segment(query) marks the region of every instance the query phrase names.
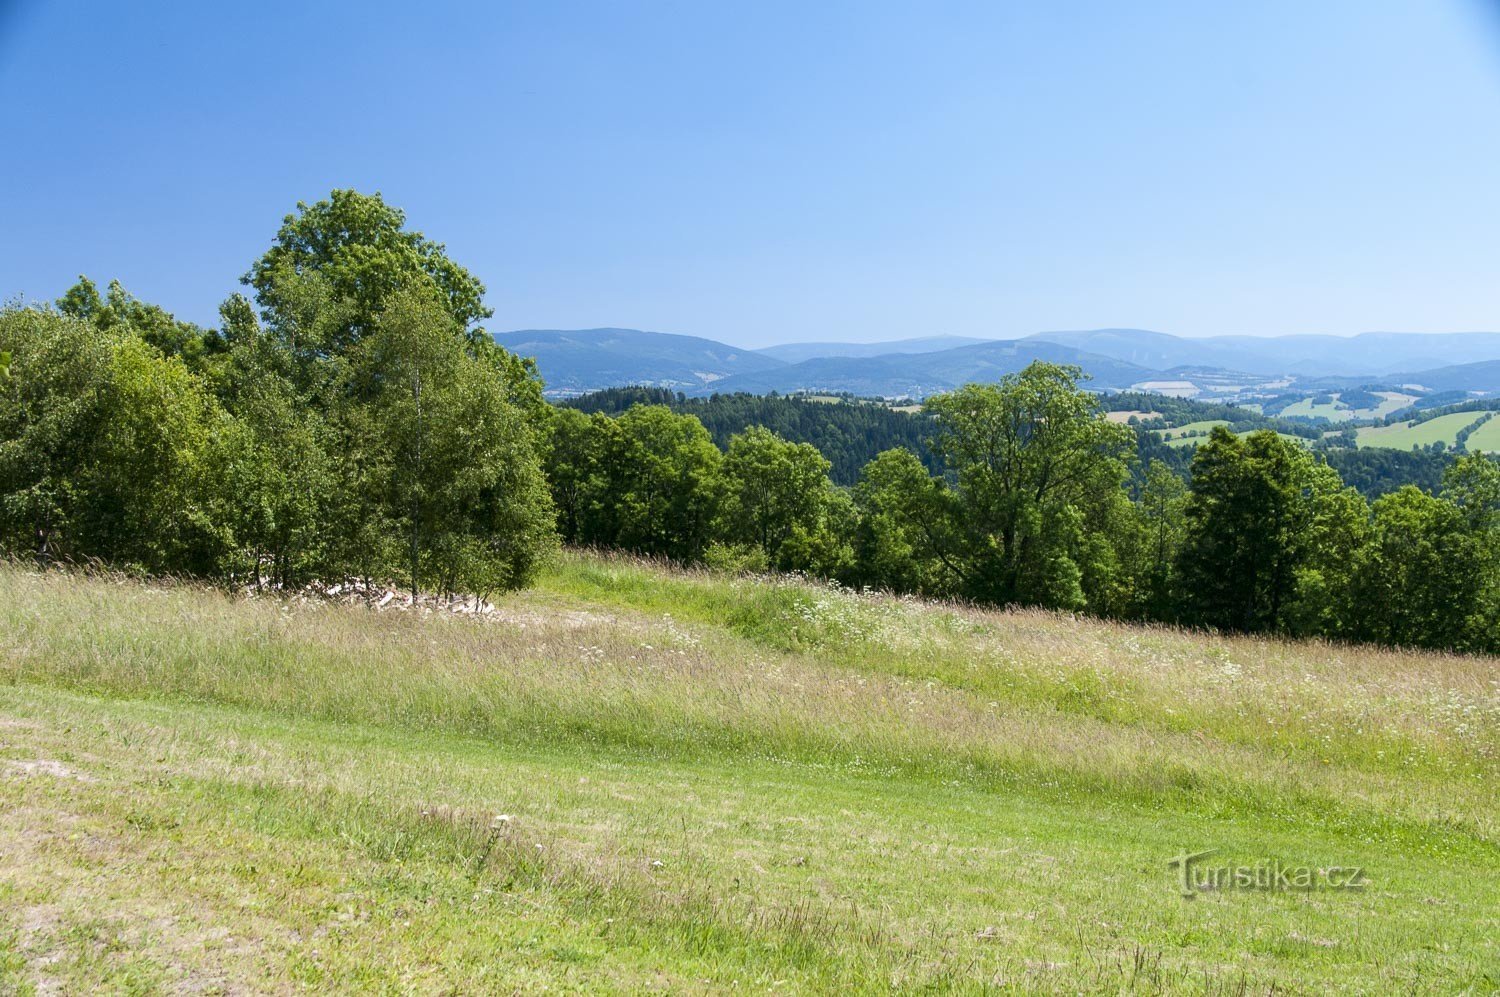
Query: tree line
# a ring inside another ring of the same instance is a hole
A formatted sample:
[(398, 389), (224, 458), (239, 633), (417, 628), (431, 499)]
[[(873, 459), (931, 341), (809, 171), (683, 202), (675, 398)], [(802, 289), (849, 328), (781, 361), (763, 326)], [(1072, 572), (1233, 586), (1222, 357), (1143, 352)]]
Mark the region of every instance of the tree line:
[[(84, 278), (51, 306), (9, 306), (0, 312), (0, 542), (7, 554), (46, 562), (98, 560), (147, 573), (180, 573), (249, 587), (364, 578), (447, 592), (488, 593), (527, 585), (560, 542), (617, 549), (737, 571), (799, 571), (852, 586), (1234, 630), (1483, 651), (1500, 651), (1500, 465), (1479, 454), (1449, 462), (1435, 491), (1403, 486), (1371, 502), (1344, 482), (1323, 455), (1269, 431), (1213, 431), (1190, 456), (1189, 476), (1141, 451), (1142, 432), (1106, 419), (1078, 369), (1038, 362), (993, 384), (972, 384), (927, 400), (921, 445), (893, 445), (866, 461), (846, 487), (819, 448), (751, 423), (719, 440), (678, 398), (590, 412), (545, 404), (535, 366), (498, 348), (485, 330), (484, 286), (379, 197), (337, 190), (327, 200), (298, 206), (222, 307), (215, 330), (184, 323), (113, 284), (103, 292)], [(754, 411), (750, 399), (732, 399), (728, 411)]]
[(637, 404), (658, 404), (699, 418), (716, 445), (726, 449), (732, 436), (752, 426), (761, 426), (787, 439), (812, 444), (831, 463), (829, 474), (836, 485), (853, 486), (865, 464), (877, 453), (893, 447), (905, 447), (921, 454), (931, 471), (941, 467), (923, 442), (931, 433), (930, 419), (924, 413), (896, 410), (879, 401), (849, 397), (826, 401), (797, 396), (757, 395), (740, 392), (692, 398), (666, 388), (622, 387), (598, 390), (566, 401), (565, 405), (590, 414), (598, 412), (616, 416)]
[(0, 349), (11, 356), (0, 409), (0, 548), (42, 562), (96, 560), (149, 573), (177, 573), (254, 585), (293, 585), (321, 578), (403, 578), (413, 587), (482, 593), (526, 584), (556, 542), (548, 490), (541, 470), (537, 428), (545, 408), (533, 367), (496, 347), (482, 328), (484, 286), (434, 243), (406, 229), (404, 216), (377, 196), (337, 191), (285, 218), (272, 244), (242, 278), (253, 299), (236, 293), (223, 302), (219, 329), (203, 329), (133, 297), (115, 282), (103, 293), (84, 277), (51, 307), (9, 306), (0, 313)]

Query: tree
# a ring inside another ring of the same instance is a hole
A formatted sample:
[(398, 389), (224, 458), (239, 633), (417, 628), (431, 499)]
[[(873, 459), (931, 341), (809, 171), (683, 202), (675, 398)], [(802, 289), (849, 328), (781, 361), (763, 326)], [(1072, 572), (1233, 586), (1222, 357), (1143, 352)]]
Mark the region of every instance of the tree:
[(558, 530), (565, 543), (584, 543), (588, 504), (592, 497), (600, 457), (596, 444), (600, 437), (589, 416), (573, 408), (550, 409), (543, 440), (543, 465), (557, 515)]
[[(479, 280), (447, 256), (445, 247), (405, 228), (405, 213), (387, 204), (379, 194), (365, 195), (353, 190), (333, 190), (328, 199), (309, 204), (299, 201), (296, 214), (286, 215), (271, 248), (255, 262), (241, 280), (253, 288), (266, 321), (274, 327), (299, 326), (304, 337), (317, 336), (309, 345), (332, 353), (346, 350), (373, 332), (389, 298), (401, 291), (433, 294), (461, 337), (484, 338), (476, 324), (493, 313), (483, 303), (485, 288)], [(337, 321), (315, 329), (306, 328), (306, 302), (295, 300), (300, 278), (315, 273), (326, 296), (347, 305)]]
[(119, 566), (152, 571), (207, 572), (213, 566), (217, 533), (203, 502), (202, 460), (219, 410), (179, 359), (166, 356), (124, 330), (103, 331), (80, 318), (29, 308), (0, 312), (0, 349), (12, 355), (10, 383), (0, 400), (0, 541), (8, 552), (31, 554), (44, 564), (63, 559), (103, 558)]
[(946, 553), (969, 595), (985, 601), (1076, 608), (1106, 600), (1114, 576), (1107, 547), (1092, 543), (1085, 530), (1104, 527), (1117, 507), (1135, 434), (1129, 428), (1102, 419), (1094, 396), (1078, 387), (1081, 370), (1038, 361), (992, 385), (970, 385), (927, 401), (938, 422), (933, 448), (956, 475), (964, 545)]
[(1486, 562), (1483, 537), (1470, 529), (1463, 508), (1408, 485), (1374, 502), (1371, 536), (1353, 569), (1355, 618), (1351, 630), (1356, 638), (1388, 644), (1474, 651), (1500, 648), (1495, 636), (1493, 607), (1486, 598), (1492, 558)]
[(348, 492), (338, 473), (338, 446), (323, 409), (299, 389), (293, 357), (259, 328), (245, 298), (235, 295), (221, 309), (229, 348), (216, 387), (228, 414), (216, 434), (207, 461), (218, 511), (214, 517), (227, 528), (226, 559), (219, 569), (227, 578), (289, 587), (324, 575), (342, 573), (337, 541), (346, 534), (335, 528), (340, 508), (349, 509)]
[(1149, 465), (1136, 509), (1141, 533), (1140, 577), (1137, 597), (1144, 615), (1157, 619), (1171, 619), (1175, 614), (1175, 564), (1183, 540), (1188, 489), (1186, 483), (1164, 463), (1153, 460)]
[(860, 583), (899, 592), (919, 592), (938, 595), (952, 594), (957, 589), (961, 576), (949, 560), (962, 546), (956, 528), (960, 520), (956, 508), (956, 498), (941, 479), (929, 475), (918, 456), (906, 448), (894, 448), (883, 452), (866, 465), (853, 492), (859, 515), (855, 544)]
[(723, 510), (724, 534), (731, 540), (760, 547), (770, 564), (786, 570), (807, 570), (823, 557), (819, 550), (828, 546), (827, 521), (833, 490), (827, 474), (831, 465), (810, 443), (790, 443), (765, 428), (756, 425), (731, 438), (723, 466), (726, 494)]
[(441, 299), (417, 290), (392, 295), (377, 324), (353, 352), (342, 394), (348, 401), (338, 416), (355, 490), (366, 495), (366, 521), (377, 525), (368, 541), (367, 568), (404, 566), (414, 594), (428, 583), (446, 592), (507, 590), (528, 583), (552, 548), (554, 515), (530, 427), (493, 368), (470, 355)]
[(1242, 439), (1216, 426), (1207, 443), (1199, 447), (1192, 464), (1193, 488), (1186, 507), (1187, 531), (1177, 564), (1182, 583), (1184, 614), (1189, 621), (1237, 630), (1337, 633), (1350, 564), (1362, 540), (1365, 511), (1362, 499), (1302, 446), (1262, 429)]
[(77, 283), (56, 301), (58, 312), (85, 321), (102, 331), (128, 331), (168, 356), (179, 357), (191, 370), (202, 370), (208, 356), (220, 351), (223, 342), (213, 332), (187, 322), (180, 321), (159, 306), (143, 302), (127, 292), (117, 280), (110, 281), (106, 297), (101, 297), (95, 284), (85, 276), (80, 275)]
[(664, 406), (636, 406), (611, 423), (613, 431), (599, 448), (604, 464), (600, 475), (602, 487), (595, 489), (595, 513), (612, 522), (616, 543), (629, 550), (687, 561), (698, 561), (712, 538), (722, 493), (721, 456), (700, 422), (694, 416), (676, 415)]

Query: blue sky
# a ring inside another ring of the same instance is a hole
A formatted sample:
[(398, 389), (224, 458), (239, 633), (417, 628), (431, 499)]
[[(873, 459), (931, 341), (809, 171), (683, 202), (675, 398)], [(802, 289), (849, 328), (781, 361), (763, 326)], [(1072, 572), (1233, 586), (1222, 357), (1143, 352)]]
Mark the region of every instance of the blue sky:
[(0, 296), (55, 297), (82, 271), (206, 323), (292, 206), (341, 185), (380, 191), (489, 285), (494, 329), (614, 325), (697, 334), (750, 346), (804, 339), (883, 339), (944, 333), (1006, 337), (1047, 329), (1137, 326), (1188, 335), (1500, 329), (1500, 24), (1478, 0), (1267, 0), (1261, 2), (703, 3), (352, 4), (51, 3), (0, 0), (0, 100), (6, 137), (0, 159)]

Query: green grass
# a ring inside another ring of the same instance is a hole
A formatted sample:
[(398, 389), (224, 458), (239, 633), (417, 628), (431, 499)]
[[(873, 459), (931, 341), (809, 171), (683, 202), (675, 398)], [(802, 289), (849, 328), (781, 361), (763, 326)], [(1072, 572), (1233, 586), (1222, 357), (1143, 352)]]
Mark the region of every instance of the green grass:
[(1365, 419), (1381, 418), (1415, 401), (1415, 396), (1394, 392), (1376, 392), (1382, 400), (1376, 407), (1360, 409), (1351, 408), (1343, 403), (1339, 394), (1333, 394), (1334, 402), (1315, 404), (1311, 397), (1302, 399), (1282, 410), (1280, 415), (1287, 417), (1323, 417), (1335, 422)]
[[(1228, 420), (1203, 420), (1186, 424), (1166, 430), (1156, 431), (1158, 436), (1170, 445), (1175, 446), (1196, 446), (1199, 442), (1206, 441), (1211, 430), (1216, 426), (1229, 426)], [(1199, 434), (1194, 436), (1186, 436), (1189, 432)]]
[(1359, 447), (1380, 447), (1409, 450), (1414, 446), (1426, 447), (1441, 440), (1451, 447), (1455, 444), (1457, 433), (1480, 418), (1483, 413), (1469, 412), (1459, 412), (1436, 417), (1420, 423), (1404, 422), (1389, 426), (1365, 427), (1358, 430), (1357, 442)]
[(1482, 452), (1495, 453), (1500, 452), (1500, 415), (1495, 415), (1486, 421), (1469, 435), (1466, 441), (1466, 449), (1470, 452)]
[[(1226, 420), (1206, 420), (1187, 424), (1165, 431), (1157, 431), (1158, 435), (1164, 437), (1164, 442), (1171, 446), (1195, 448), (1208, 440), (1210, 430), (1217, 426), (1229, 426)], [(1306, 445), (1306, 439), (1289, 434), (1277, 432), (1278, 437)], [(1247, 430), (1235, 434), (1243, 439), (1255, 430)], [(1197, 431), (1199, 435), (1186, 437), (1182, 434), (1191, 431)]]
[[(1207, 636), (1094, 622), (1040, 612), (994, 612), (849, 593), (787, 581), (728, 579), (619, 559), (566, 555), (540, 583), (481, 620), (225, 597), (209, 590), (0, 571), (0, 990), (374, 989), (392, 991), (965, 989), (1095, 991), (1487, 992), (1500, 985), (1499, 690), (1495, 660)], [(1218, 861), (1365, 866), (1371, 883), (1361, 892), (1220, 892), (1182, 899), (1165, 862), (1180, 851), (1212, 848)]]

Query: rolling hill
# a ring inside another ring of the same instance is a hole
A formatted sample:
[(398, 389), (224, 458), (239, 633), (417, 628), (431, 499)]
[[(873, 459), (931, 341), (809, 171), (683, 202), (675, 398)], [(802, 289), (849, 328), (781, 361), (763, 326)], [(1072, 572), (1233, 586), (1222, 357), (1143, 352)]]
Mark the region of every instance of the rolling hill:
[(950, 335), (933, 336), (871, 343), (826, 342), (789, 343), (763, 348), (755, 352), (789, 363), (797, 363), (820, 357), (870, 357), (894, 354), (914, 354), (935, 352), (989, 342), (992, 340)]
[(1086, 353), (1070, 347), (1044, 341), (1014, 340), (985, 342), (930, 353), (908, 354), (899, 353), (870, 357), (820, 357), (769, 370), (730, 376), (700, 391), (743, 391), (752, 393), (814, 391), (846, 392), (870, 396), (919, 398), (972, 382), (992, 382), (1009, 373), (1017, 372), (1034, 360), (1081, 366), (1092, 377), (1091, 388), (1120, 389), (1159, 376), (1159, 372), (1109, 357)]
[(1420, 386), (1429, 391), (1436, 392), (1456, 391), (1491, 394), (1500, 392), (1500, 360), (1488, 360), (1480, 362), (1453, 365), (1398, 375), (1401, 382)]
[[(215, 589), (0, 566), (0, 899), (0, 992), (798, 993), (981, 990), (1021, 993), (1491, 993), (1500, 975), (1495, 921), (1500, 885), (1493, 821), (1500, 801), (1493, 659), (1237, 637), (857, 593), (792, 579), (742, 579), (568, 552), (529, 590), (504, 597), (489, 614), (392, 610), (302, 598), (240, 598)], [(1213, 864), (1364, 869), (1341, 888), (1184, 891), (1174, 855), (1216, 848)]]
[(955, 336), (935, 336), (880, 343), (790, 343), (754, 351), (699, 337), (614, 328), (580, 330), (526, 330), (495, 335), (496, 341), (514, 352), (535, 358), (550, 396), (564, 397), (606, 388), (633, 385), (663, 387), (695, 396), (720, 392), (780, 393), (828, 391), (887, 397), (920, 397), (973, 381), (992, 381), (1037, 359), (1081, 365), (1097, 389), (1116, 390), (1142, 385), (1161, 392), (1237, 400), (1280, 394), (1315, 394), (1376, 384), (1422, 384), (1430, 391), (1500, 392), (1500, 333), (1417, 334), (1369, 333), (1351, 337), (1319, 336), (1185, 338), (1147, 330), (1121, 329), (1040, 333), (1020, 339), (976, 340)]
[(535, 358), (549, 394), (574, 394), (607, 387), (637, 384), (688, 390), (703, 388), (729, 375), (765, 371), (787, 366), (782, 360), (699, 337), (614, 328), (584, 330), (527, 330), (495, 334), (496, 343), (515, 353)]
[(1029, 337), (1157, 369), (1185, 366), (1206, 366), (1263, 375), (1292, 374), (1300, 376), (1385, 376), (1404, 371), (1500, 359), (1500, 333), (1486, 332), (1446, 333), (1410, 333), (1370, 332), (1348, 337), (1327, 335), (1185, 337), (1138, 329), (1101, 329), (1084, 331), (1042, 332)]

